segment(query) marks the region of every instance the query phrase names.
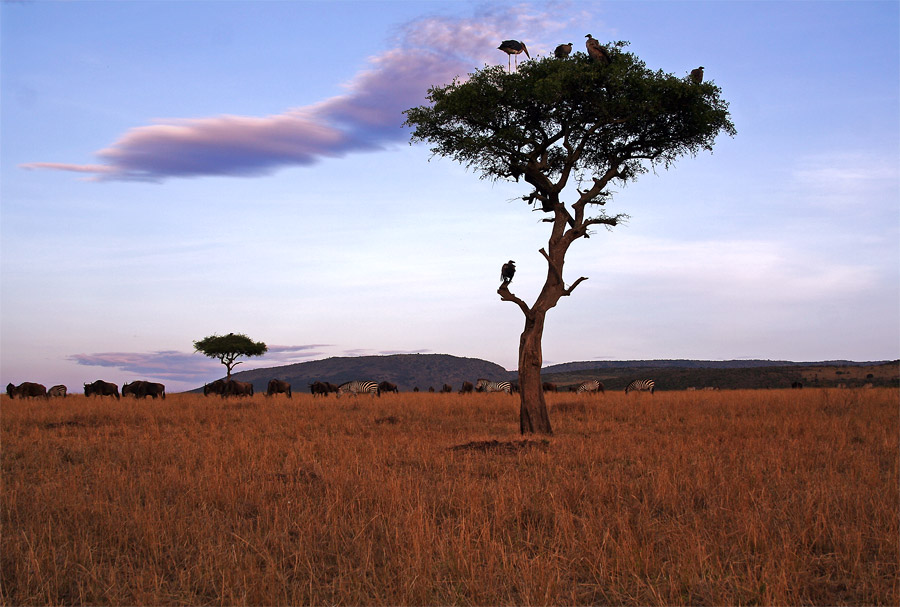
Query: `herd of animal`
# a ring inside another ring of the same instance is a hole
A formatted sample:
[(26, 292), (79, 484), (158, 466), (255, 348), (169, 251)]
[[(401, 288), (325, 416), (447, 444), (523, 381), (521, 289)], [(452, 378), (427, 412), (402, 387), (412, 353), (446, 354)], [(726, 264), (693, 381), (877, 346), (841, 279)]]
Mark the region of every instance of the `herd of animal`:
[[(308, 385), (312, 396), (327, 396), (333, 392), (338, 398), (344, 394), (371, 394), (379, 397), (382, 393), (399, 393), (397, 385), (387, 381), (378, 382), (357, 380), (337, 385), (328, 382), (316, 381)], [(10, 398), (63, 397), (67, 396), (67, 386), (57, 384), (48, 390), (42, 383), (24, 382), (19, 385), (7, 384), (6, 391)], [(252, 383), (226, 379), (220, 379), (204, 386), (203, 395), (236, 396), (253, 396), (254, 390)], [(165, 385), (144, 380), (122, 384), (121, 395), (142, 399), (148, 397), (165, 399)], [(459, 391), (460, 394), (479, 392), (487, 393), (500, 392), (511, 394), (518, 391), (518, 383), (506, 381), (495, 382), (481, 378), (475, 383), (464, 381)], [(85, 396), (113, 396), (119, 400), (120, 394), (117, 384), (99, 380), (83, 386)], [(588, 380), (568, 388), (572, 393), (605, 393), (604, 385), (596, 380)], [(292, 397), (291, 383), (273, 378), (268, 383), (266, 395), (285, 394), (288, 398)], [(648, 391), (652, 394), (656, 388), (653, 380), (635, 380), (625, 388), (626, 394), (631, 391)], [(450, 385), (445, 383), (440, 390), (430, 387), (428, 392), (452, 393), (455, 389)], [(543, 382), (544, 392), (560, 392), (556, 384)], [(413, 392), (419, 392), (419, 388), (415, 387)]]

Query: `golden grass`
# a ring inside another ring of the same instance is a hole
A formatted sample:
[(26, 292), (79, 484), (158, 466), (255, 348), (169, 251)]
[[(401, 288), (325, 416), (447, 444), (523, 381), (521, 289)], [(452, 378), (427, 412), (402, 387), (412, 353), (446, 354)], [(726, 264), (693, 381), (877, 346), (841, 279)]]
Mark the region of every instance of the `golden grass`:
[(715, 605), (898, 604), (898, 435), (897, 390), (803, 390), (795, 391), (671, 392), (602, 396), (548, 395), (556, 435), (546, 441), (518, 436), (518, 398), (501, 395), (400, 394), (375, 398), (314, 399), (309, 395), (242, 400), (171, 394), (165, 401), (88, 400), (79, 396), (47, 401), (2, 400), (2, 538), (0, 544), (0, 598), (5, 604), (374, 605), (517, 605), (546, 604)]

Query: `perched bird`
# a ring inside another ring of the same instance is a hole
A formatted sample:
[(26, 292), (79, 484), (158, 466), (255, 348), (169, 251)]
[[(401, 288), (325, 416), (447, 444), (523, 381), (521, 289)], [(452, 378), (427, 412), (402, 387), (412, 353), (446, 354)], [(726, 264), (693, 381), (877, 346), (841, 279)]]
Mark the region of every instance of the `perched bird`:
[(512, 280), (516, 270), (514, 261), (511, 260), (507, 263), (503, 264), (501, 271), (501, 277), (503, 284), (508, 284)]
[(598, 40), (594, 39), (591, 34), (587, 34), (586, 48), (589, 56), (596, 62), (602, 65), (606, 65), (610, 63), (610, 57), (606, 49), (600, 44)]
[[(498, 49), (508, 54), (508, 68), (511, 72), (511, 66), (509, 66), (509, 60), (510, 56), (517, 55), (524, 52), (530, 60), (530, 56), (524, 42), (513, 40), (504, 40), (498, 48)], [(517, 57), (516, 59), (516, 68), (517, 66)]]
[(568, 57), (571, 52), (574, 44), (570, 42), (566, 44), (561, 44), (556, 47), (554, 54), (556, 58), (563, 58)]
[(703, 73), (704, 67), (700, 66), (690, 72), (690, 77), (692, 81), (696, 84), (700, 84), (703, 79)]

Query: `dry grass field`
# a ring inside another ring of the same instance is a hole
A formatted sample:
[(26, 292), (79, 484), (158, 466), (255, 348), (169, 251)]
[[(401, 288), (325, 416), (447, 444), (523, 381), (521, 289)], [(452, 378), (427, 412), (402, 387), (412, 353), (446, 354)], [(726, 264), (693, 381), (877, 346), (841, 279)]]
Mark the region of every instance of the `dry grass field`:
[(900, 605), (898, 581), (898, 470), (898, 391), (805, 389), (580, 396), (561, 394), (548, 396), (556, 435), (546, 440), (518, 436), (518, 398), (501, 395), (411, 394), (315, 400), (309, 395), (243, 400), (175, 394), (164, 401), (88, 400), (80, 396), (48, 401), (0, 400), (2, 439), (2, 520), (0, 598), (4, 604), (371, 605), (557, 605), (561, 604), (696, 605)]

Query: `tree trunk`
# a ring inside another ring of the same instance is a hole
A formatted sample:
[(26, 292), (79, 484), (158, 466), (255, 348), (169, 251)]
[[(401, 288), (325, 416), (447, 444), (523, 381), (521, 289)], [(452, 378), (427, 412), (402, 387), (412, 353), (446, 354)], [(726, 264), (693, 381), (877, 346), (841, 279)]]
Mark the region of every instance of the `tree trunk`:
[(533, 314), (526, 316), (525, 328), (521, 334), (519, 352), (519, 386), (521, 403), (520, 410), (520, 430), (522, 434), (531, 433), (552, 434), (552, 430), (542, 387), (541, 373), (542, 361), (542, 348), (541, 343), (544, 324), (545, 312), (537, 311)]

